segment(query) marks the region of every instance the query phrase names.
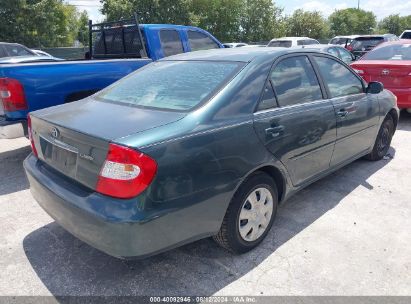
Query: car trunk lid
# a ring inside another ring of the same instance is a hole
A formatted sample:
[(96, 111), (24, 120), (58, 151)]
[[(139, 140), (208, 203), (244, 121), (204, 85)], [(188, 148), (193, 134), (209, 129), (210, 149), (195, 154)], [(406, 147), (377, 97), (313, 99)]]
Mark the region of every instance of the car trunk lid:
[(39, 158), (42, 162), (70, 178), (90, 188), (95, 189), (100, 171), (107, 155), (109, 144), (122, 137), (141, 132), (174, 122), (184, 117), (184, 113), (170, 112), (137, 108), (130, 106), (92, 100), (80, 101), (74, 103), (35, 112), (31, 114), (32, 133), (34, 142)]
[(368, 60), (370, 61), (363, 60), (353, 64), (352, 67), (357, 70), (363, 71), (363, 74), (361, 74), (367, 82), (374, 81), (378, 81), (383, 83), (386, 88), (396, 88), (407, 87), (411, 86), (411, 61), (406, 61), (402, 60), (396, 61), (392, 60), (380, 61)]

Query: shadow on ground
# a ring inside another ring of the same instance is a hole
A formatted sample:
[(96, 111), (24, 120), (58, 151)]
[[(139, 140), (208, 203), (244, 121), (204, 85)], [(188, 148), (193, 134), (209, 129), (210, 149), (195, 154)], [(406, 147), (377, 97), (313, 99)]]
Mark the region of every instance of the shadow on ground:
[(23, 169), (23, 160), (28, 156), (31, 151), (30, 146), (26, 146), (21, 148), (13, 150), (0, 153), (0, 196), (5, 195), (23, 190), (28, 189), (29, 185)]
[[(34, 231), (25, 237), (23, 244), (28, 259), (38, 276), (54, 296), (97, 295), (211, 295), (246, 274), (261, 263), (281, 246), (337, 205), (356, 188), (362, 186), (370, 190), (374, 187), (367, 182), (367, 178), (386, 165), (390, 159), (374, 162), (359, 160), (303, 190), (279, 208), (278, 215), (273, 228), (259, 247), (248, 253), (240, 256), (235, 256), (220, 248), (210, 239), (205, 239), (144, 260), (124, 261), (111, 257), (91, 247), (72, 236), (54, 222)], [(392, 149), (388, 152), (394, 157), (396, 151)], [(63, 298), (59, 301), (64, 302)]]

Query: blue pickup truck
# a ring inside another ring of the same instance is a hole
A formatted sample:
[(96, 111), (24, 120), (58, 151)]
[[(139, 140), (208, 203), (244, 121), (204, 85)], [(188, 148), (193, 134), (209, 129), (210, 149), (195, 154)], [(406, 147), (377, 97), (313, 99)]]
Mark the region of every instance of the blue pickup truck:
[(20, 137), (27, 133), (26, 115), (31, 111), (75, 101), (91, 95), (128, 74), (152, 62), (168, 56), (180, 53), (213, 48), (223, 48), (222, 44), (208, 32), (196, 27), (188, 26), (157, 24), (140, 24), (124, 21), (90, 25), (90, 49), (83, 60), (67, 61), (30, 62), (16, 63), (0, 63), (0, 138), (13, 138)]

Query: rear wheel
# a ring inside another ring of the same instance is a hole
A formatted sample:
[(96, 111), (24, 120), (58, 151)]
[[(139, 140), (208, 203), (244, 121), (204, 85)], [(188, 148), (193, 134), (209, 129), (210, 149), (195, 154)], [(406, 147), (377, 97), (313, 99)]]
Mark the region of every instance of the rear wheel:
[(278, 202), (278, 198), (276, 186), (271, 177), (264, 173), (256, 173), (249, 177), (239, 188), (231, 201), (218, 234), (213, 239), (222, 246), (230, 251), (238, 254), (247, 252), (257, 246), (265, 237), (269, 231), (273, 223), (276, 213)]
[(387, 153), (390, 146), (395, 127), (392, 117), (388, 115), (383, 122), (378, 133), (372, 152), (364, 158), (375, 161), (383, 158)]

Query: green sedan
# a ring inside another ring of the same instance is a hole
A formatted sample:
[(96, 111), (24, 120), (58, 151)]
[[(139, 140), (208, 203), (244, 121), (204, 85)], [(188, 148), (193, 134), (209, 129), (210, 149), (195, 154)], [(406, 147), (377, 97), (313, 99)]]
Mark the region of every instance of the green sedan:
[(24, 162), (32, 194), (39, 204), (58, 224), (83, 241), (111, 255), (123, 258), (146, 257), (211, 235), (220, 245), (235, 253), (245, 253), (262, 242), (272, 226), (278, 206), (303, 187), (361, 157), (376, 160), (383, 158), (388, 151), (399, 117), (395, 96), (377, 82), (366, 83), (347, 65), (333, 56), (316, 50), (275, 48), (238, 48), (202, 51), (176, 55), (146, 66), (94, 95), (83, 100), (29, 113), (29, 134), (33, 151)]

